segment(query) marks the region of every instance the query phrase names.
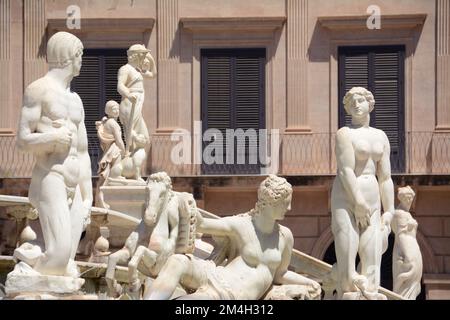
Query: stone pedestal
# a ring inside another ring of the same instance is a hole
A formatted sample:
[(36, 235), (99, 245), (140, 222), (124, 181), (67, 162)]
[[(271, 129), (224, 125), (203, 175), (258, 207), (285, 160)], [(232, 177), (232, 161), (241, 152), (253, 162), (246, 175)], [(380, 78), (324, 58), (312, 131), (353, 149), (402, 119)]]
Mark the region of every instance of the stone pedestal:
[(347, 292), (343, 294), (342, 300), (387, 300), (386, 296), (380, 293), (367, 293), (363, 294), (362, 292)]
[(43, 275), (39, 273), (23, 262), (19, 262), (11, 273), (8, 274), (5, 287), (6, 293), (6, 297), (9, 299), (14, 299), (19, 298), (24, 300), (26, 296), (31, 299), (46, 299), (52, 297), (56, 299), (77, 295), (82, 295), (81, 288), (86, 280), (83, 279), (63, 276)]
[(104, 195), (104, 201), (109, 205), (111, 210), (117, 211), (123, 213), (139, 220), (141, 220), (143, 213), (145, 209), (146, 195), (147, 192), (145, 186), (105, 186), (100, 188)]

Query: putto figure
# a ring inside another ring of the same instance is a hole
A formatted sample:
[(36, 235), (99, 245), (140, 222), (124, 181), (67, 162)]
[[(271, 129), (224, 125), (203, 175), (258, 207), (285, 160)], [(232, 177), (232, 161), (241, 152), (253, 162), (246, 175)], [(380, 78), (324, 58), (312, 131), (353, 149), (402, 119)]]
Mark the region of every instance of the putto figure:
[[(220, 249), (212, 254), (217, 256), (216, 263), (212, 260), (202, 260), (191, 255), (177, 254), (170, 256), (153, 284), (144, 294), (144, 299), (169, 299), (179, 283), (189, 291), (196, 292), (178, 299), (257, 300), (263, 298), (266, 293), (271, 290), (273, 285), (297, 285), (289, 287), (284, 287), (285, 291), (282, 296), (296, 295), (299, 299), (315, 299), (320, 297), (320, 285), (315, 281), (288, 270), (291, 258), (294, 239), (290, 230), (278, 223), (290, 209), (292, 194), (292, 187), (285, 179), (271, 175), (261, 183), (258, 192), (258, 201), (254, 209), (245, 214), (217, 219), (203, 218), (199, 213), (197, 227), (199, 232), (225, 238)], [(271, 292), (271, 298), (275, 298), (280, 295), (275, 292)]]
[[(98, 170), (99, 178), (98, 187), (119, 181), (120, 182), (125, 179), (122, 175), (123, 168), (122, 159), (126, 152), (124, 143), (122, 139), (122, 132), (120, 126), (117, 121), (119, 114), (119, 104), (112, 100), (106, 103), (105, 110), (106, 116), (100, 121), (96, 121), (97, 133), (103, 153), (102, 159), (99, 162), (99, 166)], [(110, 208), (104, 201), (101, 189), (97, 191), (98, 196), (96, 201), (98, 206), (105, 208)]]
[(146, 157), (146, 153), (145, 149), (150, 143), (149, 133), (142, 114), (142, 109), (145, 97), (144, 86), (144, 78), (153, 78), (157, 75), (156, 64), (149, 50), (143, 45), (138, 44), (130, 47), (128, 51), (128, 63), (120, 68), (118, 74), (118, 91), (122, 97), (119, 116), (120, 120), (124, 127), (126, 144), (126, 152), (124, 161), (123, 176), (143, 182), (142, 177), (141, 167)]
[(73, 35), (65, 32), (58, 32), (49, 39), (47, 47), (47, 58), (50, 69), (46, 75), (29, 85), (25, 92), (18, 136), (18, 147), (35, 155), (36, 163), (33, 171), (29, 193), (30, 202), (38, 211), (46, 250), (39, 258), (27, 261), (26, 254), (22, 255), (23, 259), (42, 275), (68, 276), (77, 278), (79, 274), (74, 260), (81, 234), (88, 221), (92, 202), (91, 167), (85, 126), (83, 105), (79, 96), (70, 90), (70, 84), (73, 78), (79, 75), (82, 63), (83, 46), (80, 40)]
[[(394, 189), (391, 177), (389, 140), (383, 131), (369, 126), (370, 114), (374, 107), (375, 101), (371, 92), (361, 87), (354, 87), (345, 96), (343, 101), (346, 112), (352, 116), (352, 125), (338, 130), (336, 137), (337, 176), (332, 187), (331, 203), (332, 217), (332, 231), (334, 236), (337, 261), (337, 299), (385, 299), (384, 295), (378, 293), (380, 282), (380, 270), (384, 239), (390, 232), (390, 225), (394, 212)], [(361, 266), (360, 275), (355, 268), (356, 254), (359, 254)], [(385, 212), (381, 216), (381, 203)]]
[(392, 222), (392, 229), (395, 234), (395, 242), (393, 252), (393, 291), (401, 295), (405, 298), (414, 301), (421, 291), (421, 280), (423, 268), (422, 255), (416, 237), (418, 224), (414, 218), (410, 214), (410, 208), (415, 196), (415, 194), (411, 187), (407, 187), (399, 188), (398, 193), (398, 198), (400, 202), (400, 206), (395, 212), (394, 218)]

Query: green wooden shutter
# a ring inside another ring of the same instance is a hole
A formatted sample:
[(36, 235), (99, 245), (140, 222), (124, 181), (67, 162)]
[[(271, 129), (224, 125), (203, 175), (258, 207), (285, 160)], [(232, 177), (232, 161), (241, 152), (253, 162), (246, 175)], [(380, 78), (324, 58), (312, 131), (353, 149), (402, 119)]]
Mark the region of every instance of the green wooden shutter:
[[(253, 129), (258, 135), (258, 129), (263, 129), (265, 124), (264, 113), (264, 83), (265, 49), (242, 49), (224, 50), (203, 49), (202, 54), (202, 110), (203, 132), (212, 128), (220, 130), (224, 140), (218, 139), (212, 143), (223, 148), (223, 164), (202, 165), (202, 174), (255, 174), (260, 172), (260, 168), (258, 152), (258, 138), (241, 140), (235, 139), (233, 153), (226, 153), (232, 147), (227, 145), (230, 141), (226, 139), (226, 129), (240, 129), (244, 130)], [(237, 165), (238, 157), (243, 157), (245, 163)], [(227, 156), (234, 164), (226, 164)], [(204, 148), (211, 143), (204, 142)], [(249, 162), (256, 159), (256, 163)]]
[(373, 93), (376, 102), (374, 111), (371, 114), (371, 126), (375, 127), (384, 131), (387, 135), (389, 139), (391, 148), (391, 168), (392, 172), (404, 172), (405, 168), (404, 139), (404, 50), (404, 46), (368, 46), (364, 47), (343, 47), (339, 49), (339, 127), (351, 125), (351, 117), (345, 114), (345, 112), (342, 100), (346, 93), (353, 87), (358, 86), (365, 87)]

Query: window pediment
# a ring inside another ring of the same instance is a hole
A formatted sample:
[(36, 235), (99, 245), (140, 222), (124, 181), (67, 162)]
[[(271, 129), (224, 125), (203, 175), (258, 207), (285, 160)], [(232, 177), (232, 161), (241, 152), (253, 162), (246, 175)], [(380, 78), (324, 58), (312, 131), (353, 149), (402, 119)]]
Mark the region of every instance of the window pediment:
[(191, 17), (181, 18), (180, 22), (183, 28), (195, 32), (206, 32), (229, 31), (247, 31), (272, 32), (279, 28), (282, 28), (286, 20), (286, 17), (282, 16), (280, 17), (214, 17), (210, 18), (200, 17)]
[[(353, 29), (367, 29), (367, 24), (366, 26), (367, 19), (371, 16), (367, 15), (355, 16), (340, 16), (318, 17), (318, 21), (322, 27), (326, 28), (330, 30)], [(424, 24), (427, 14), (403, 14), (401, 15), (381, 15), (381, 28), (384, 29), (390, 28), (389, 29), (399, 28), (404, 29), (411, 29)]]

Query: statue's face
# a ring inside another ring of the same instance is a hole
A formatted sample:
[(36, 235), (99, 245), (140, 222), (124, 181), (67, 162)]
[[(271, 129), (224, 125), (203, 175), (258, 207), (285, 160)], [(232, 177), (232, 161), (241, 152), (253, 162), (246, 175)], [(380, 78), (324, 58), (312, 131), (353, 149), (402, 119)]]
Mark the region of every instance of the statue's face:
[(279, 201), (272, 205), (271, 211), (274, 219), (276, 220), (280, 220), (284, 219), (286, 212), (291, 210), (292, 193), (291, 195), (290, 193), (287, 197)]
[(111, 116), (115, 118), (119, 116), (119, 106), (120, 105), (116, 104), (111, 108)]
[(414, 194), (413, 194), (409, 192), (404, 192), (406, 193), (399, 193), (398, 197), (401, 202), (405, 204), (410, 205), (412, 204), (414, 198)]
[(72, 60), (72, 73), (74, 77), (78, 76), (80, 73), (82, 65), (82, 60), (83, 50), (80, 48), (77, 52), (75, 56)]
[(366, 98), (362, 95), (358, 94), (354, 94), (352, 98), (353, 100), (352, 107), (350, 108), (351, 116), (359, 118), (367, 115), (370, 111), (370, 107), (369, 103)]

